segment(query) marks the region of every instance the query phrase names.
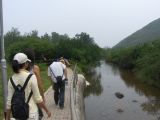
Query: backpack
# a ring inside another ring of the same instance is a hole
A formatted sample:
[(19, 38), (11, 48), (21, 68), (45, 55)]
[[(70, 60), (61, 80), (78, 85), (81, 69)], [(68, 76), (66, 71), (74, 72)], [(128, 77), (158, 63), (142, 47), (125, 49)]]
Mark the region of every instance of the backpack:
[(12, 98), (11, 103), (11, 109), (13, 117), (17, 119), (24, 120), (28, 119), (29, 117), (29, 106), (28, 104), (33, 93), (32, 91), (30, 92), (27, 102), (25, 102), (25, 91), (24, 91), (27, 85), (30, 78), (31, 78), (32, 74), (29, 74), (22, 88), (21, 84), (20, 86), (19, 84), (16, 86), (13, 81), (12, 77), (11, 76), (10, 81), (15, 91)]

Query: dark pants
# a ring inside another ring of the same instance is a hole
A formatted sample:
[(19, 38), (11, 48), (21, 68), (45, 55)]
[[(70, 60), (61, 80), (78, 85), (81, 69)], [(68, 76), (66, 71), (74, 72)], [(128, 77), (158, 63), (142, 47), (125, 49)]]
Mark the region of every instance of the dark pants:
[(54, 83), (54, 96), (55, 104), (58, 104), (58, 102), (60, 107), (64, 107), (64, 101), (65, 87), (65, 81), (63, 80), (61, 85), (60, 85), (56, 83)]
[(42, 120), (43, 116), (43, 112), (41, 108), (38, 106), (39, 119), (40, 120)]

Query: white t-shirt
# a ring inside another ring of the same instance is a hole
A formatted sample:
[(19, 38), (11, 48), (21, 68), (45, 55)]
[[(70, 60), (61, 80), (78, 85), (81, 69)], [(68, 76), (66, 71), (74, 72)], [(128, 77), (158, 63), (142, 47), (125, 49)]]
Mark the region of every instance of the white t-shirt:
[[(62, 80), (66, 79), (65, 78), (64, 71), (65, 68), (66, 70), (66, 65), (62, 64), (64, 63), (58, 62), (53, 62), (48, 68), (48, 76), (52, 76), (51, 77), (53, 81), (53, 82), (57, 83), (56, 79), (55, 78), (55, 77), (60, 76), (62, 76)], [(54, 76), (53, 74), (54, 72)], [(51, 70), (52, 70), (52, 71), (51, 72)], [(53, 73), (52, 74), (52, 72), (53, 72)]]

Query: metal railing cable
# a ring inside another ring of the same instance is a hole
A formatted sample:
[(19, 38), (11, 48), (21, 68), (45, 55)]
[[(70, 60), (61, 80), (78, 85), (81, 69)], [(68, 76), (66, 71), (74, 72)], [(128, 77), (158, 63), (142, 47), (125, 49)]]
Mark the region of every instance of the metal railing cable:
[(71, 112), (72, 120), (78, 120), (78, 119), (75, 106), (76, 106), (76, 88), (78, 77), (77, 72), (76, 68), (77, 70), (77, 63), (74, 68), (74, 69), (71, 82), (71, 87), (70, 91), (71, 97)]

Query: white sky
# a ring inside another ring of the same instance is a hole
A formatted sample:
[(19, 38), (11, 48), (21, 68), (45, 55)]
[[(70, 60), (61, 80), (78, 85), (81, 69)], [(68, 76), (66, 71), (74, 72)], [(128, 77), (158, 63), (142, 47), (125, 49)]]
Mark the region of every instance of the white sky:
[(49, 34), (52, 32), (56, 32), (60, 34), (68, 34), (71, 38), (77, 33), (85, 32), (89, 34), (95, 41), (98, 45), (102, 47), (107, 47), (105, 46), (111, 47), (115, 45), (120, 41), (129, 35), (148, 24), (150, 22), (160, 17), (160, 0), (3, 0), (3, 7), (4, 31), (5, 33), (13, 27), (18, 29), (22, 34), (30, 32), (33, 30), (38, 30), (40, 36), (47, 32)]

